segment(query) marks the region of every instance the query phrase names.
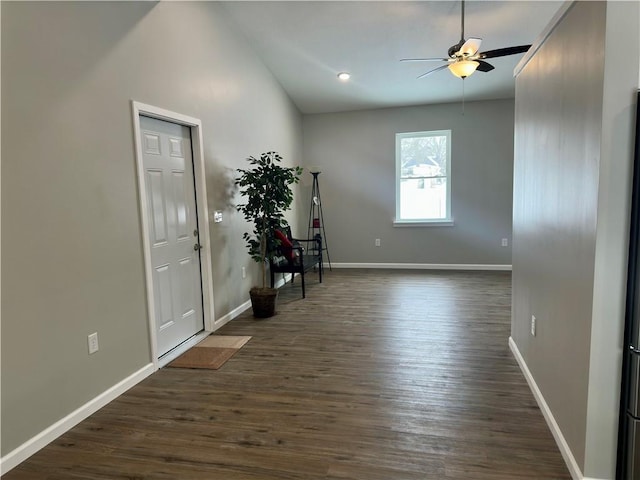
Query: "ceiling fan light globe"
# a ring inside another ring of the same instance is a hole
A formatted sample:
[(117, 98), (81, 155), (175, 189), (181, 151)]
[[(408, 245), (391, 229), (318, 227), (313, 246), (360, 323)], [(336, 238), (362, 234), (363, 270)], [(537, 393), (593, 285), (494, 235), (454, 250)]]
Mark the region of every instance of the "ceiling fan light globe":
[(469, 60), (462, 60), (450, 64), (448, 67), (452, 74), (459, 78), (465, 78), (469, 76), (474, 73), (477, 68), (479, 64), (477, 61)]

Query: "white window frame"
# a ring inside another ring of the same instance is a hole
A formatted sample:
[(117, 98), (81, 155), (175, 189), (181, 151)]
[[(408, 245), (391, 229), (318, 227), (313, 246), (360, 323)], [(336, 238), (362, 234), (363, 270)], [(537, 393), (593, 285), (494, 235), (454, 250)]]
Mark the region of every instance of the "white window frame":
[[(454, 225), (451, 209), (451, 157), (452, 141), (451, 130), (438, 130), (436, 131), (408, 132), (396, 134), (396, 163), (395, 176), (396, 198), (394, 226), (404, 227), (407, 226), (450, 226)], [(447, 140), (446, 185), (446, 218), (402, 219), (400, 217), (401, 179), (401, 140), (407, 138), (428, 137), (431, 136), (445, 136)]]

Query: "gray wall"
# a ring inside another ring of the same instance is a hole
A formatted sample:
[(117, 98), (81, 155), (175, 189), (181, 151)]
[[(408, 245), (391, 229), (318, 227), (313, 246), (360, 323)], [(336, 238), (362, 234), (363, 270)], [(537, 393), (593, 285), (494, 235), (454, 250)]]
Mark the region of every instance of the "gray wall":
[[(512, 336), (561, 431), (581, 472), (589, 478), (614, 478), (624, 304), (632, 151), (633, 106), (638, 77), (638, 59), (623, 55), (626, 45), (638, 45), (638, 6), (636, 2), (576, 2), (553, 30), (516, 78), (516, 107), (513, 236), (513, 298)], [(537, 336), (530, 335), (531, 314), (537, 318)], [(589, 55), (576, 57), (576, 51), (589, 51)]]
[[(594, 2), (573, 10), (516, 78), (516, 144), (514, 188), (513, 309), (512, 336), (538, 384), (579, 464), (583, 465), (589, 362), (589, 356), (600, 146), (604, 37), (604, 4)], [(581, 70), (561, 68), (575, 61), (575, 53), (584, 43), (593, 54), (581, 60)], [(530, 315), (537, 318), (536, 338), (530, 335)]]
[[(513, 132), (514, 104), (512, 100), (502, 100), (466, 103), (463, 116), (461, 99), (460, 103), (329, 114), (305, 115), (303, 119), (305, 165), (318, 165), (322, 172), (319, 179), (327, 239), (332, 262), (338, 263), (479, 264), (511, 265), (511, 247), (501, 247), (501, 238), (511, 239)], [(394, 227), (392, 223), (395, 215), (395, 133), (452, 129), (452, 212), (455, 226), (425, 227)], [(308, 206), (300, 223), (307, 225)], [(381, 247), (374, 247), (375, 238), (381, 238)]]
[[(301, 116), (279, 85), (231, 26), (221, 6), (213, 2), (1, 3), (2, 12), (2, 308), (2, 456), (151, 361), (130, 100), (139, 101), (202, 119), (210, 211), (224, 210), (225, 222), (211, 225), (216, 319), (248, 300), (248, 289), (259, 276), (240, 239), (245, 223), (231, 207), (230, 179), (246, 157), (274, 148), (292, 162), (301, 159)], [(87, 334), (98, 331), (101, 351), (89, 357), (87, 353)], [(241, 266), (247, 265), (250, 275), (242, 281)]]

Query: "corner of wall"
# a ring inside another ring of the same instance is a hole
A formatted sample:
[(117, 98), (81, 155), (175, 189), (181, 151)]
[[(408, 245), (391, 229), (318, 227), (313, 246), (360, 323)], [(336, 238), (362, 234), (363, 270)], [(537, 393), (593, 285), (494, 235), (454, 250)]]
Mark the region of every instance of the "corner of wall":
[(606, 21), (601, 149), (593, 301), (592, 314), (586, 438), (585, 443), (585, 474), (600, 478), (614, 478), (616, 467), (624, 322), (632, 175), (636, 93), (638, 85), (639, 56), (624, 54), (629, 45), (640, 45), (640, 10), (638, 2), (606, 2)]

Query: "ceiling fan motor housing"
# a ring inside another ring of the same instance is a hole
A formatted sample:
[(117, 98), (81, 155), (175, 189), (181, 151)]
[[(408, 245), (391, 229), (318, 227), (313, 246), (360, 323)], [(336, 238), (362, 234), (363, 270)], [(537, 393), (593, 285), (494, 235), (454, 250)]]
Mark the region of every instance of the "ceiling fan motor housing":
[(464, 39), (461, 39), (459, 43), (448, 48), (448, 54), (450, 58), (455, 58), (457, 53), (459, 52), (463, 45), (464, 45), (465, 41)]

